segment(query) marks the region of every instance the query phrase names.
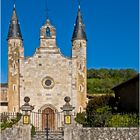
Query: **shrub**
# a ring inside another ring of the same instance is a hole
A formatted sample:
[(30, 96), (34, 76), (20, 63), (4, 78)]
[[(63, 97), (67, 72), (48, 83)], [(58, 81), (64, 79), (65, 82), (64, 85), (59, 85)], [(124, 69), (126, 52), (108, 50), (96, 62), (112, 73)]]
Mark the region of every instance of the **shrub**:
[(87, 117), (87, 122), (88, 126), (93, 127), (104, 127), (106, 123), (107, 118), (109, 118), (111, 114), (111, 108), (108, 106), (103, 106), (105, 107), (97, 108), (92, 115), (88, 114)]
[(7, 119), (3, 121), (0, 125), (1, 130), (3, 130), (7, 128), (10, 128), (20, 120), (22, 115), (21, 113), (17, 113), (16, 116), (16, 118), (13, 118), (8, 120), (8, 116), (6, 117)]
[(138, 127), (139, 125), (139, 116), (136, 114), (122, 114), (124, 115), (120, 114), (114, 114), (116, 115), (112, 115), (110, 118), (109, 117), (107, 121), (106, 126), (111, 127)]
[(35, 128), (32, 124), (31, 133), (32, 138), (36, 133)]
[(86, 113), (84, 112), (80, 113), (77, 113), (75, 120), (76, 122), (83, 125), (84, 126), (88, 125), (87, 124), (86, 117)]

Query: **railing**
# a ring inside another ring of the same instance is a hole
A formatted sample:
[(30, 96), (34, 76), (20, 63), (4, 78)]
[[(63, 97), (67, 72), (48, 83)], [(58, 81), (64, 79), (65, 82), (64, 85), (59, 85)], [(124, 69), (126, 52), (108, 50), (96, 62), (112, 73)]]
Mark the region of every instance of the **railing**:
[(15, 112), (10, 112), (12, 113), (8, 112), (2, 112), (4, 113), (0, 113), (0, 122), (2, 122), (9, 121), (9, 120), (17, 118), (19, 113)]

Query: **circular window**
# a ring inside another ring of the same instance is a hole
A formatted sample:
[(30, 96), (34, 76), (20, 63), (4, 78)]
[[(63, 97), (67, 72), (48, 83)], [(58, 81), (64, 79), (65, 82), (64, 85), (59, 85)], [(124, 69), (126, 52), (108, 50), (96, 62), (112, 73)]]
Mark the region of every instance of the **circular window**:
[(52, 82), (50, 82), (52, 81), (47, 79), (45, 82), (46, 87), (47, 86), (50, 86)]
[(46, 77), (42, 80), (42, 84), (44, 88), (53, 88), (54, 84), (54, 80), (50, 77)]

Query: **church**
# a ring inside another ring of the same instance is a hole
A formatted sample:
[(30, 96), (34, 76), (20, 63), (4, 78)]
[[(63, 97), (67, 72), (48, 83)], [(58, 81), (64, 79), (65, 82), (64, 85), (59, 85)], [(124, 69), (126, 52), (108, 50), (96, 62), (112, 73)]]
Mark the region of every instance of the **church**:
[[(8, 44), (8, 82), (7, 86), (2, 87), (2, 94), (1, 100), (4, 95), (7, 96), (7, 112), (19, 112), (21, 107), (24, 103), (24, 97), (27, 96), (30, 98), (30, 104), (34, 106), (34, 112), (48, 110), (52, 112), (58, 112), (63, 111), (59, 108), (64, 105), (64, 98), (68, 95), (71, 99), (70, 104), (75, 107), (75, 112), (80, 112), (84, 110), (86, 106), (87, 102), (87, 81), (86, 55), (87, 39), (81, 13), (80, 7), (79, 5), (78, 10), (71, 41), (72, 41), (72, 54), (70, 58), (66, 57), (62, 54), (60, 50), (57, 46), (56, 37), (56, 30), (49, 19), (47, 19), (40, 29), (40, 44), (34, 53), (34, 55), (30, 57), (25, 57), (24, 52), (22, 32), (19, 22), (15, 6), (14, 6), (9, 28), (7, 40)], [(5, 106), (3, 105), (1, 108)]]

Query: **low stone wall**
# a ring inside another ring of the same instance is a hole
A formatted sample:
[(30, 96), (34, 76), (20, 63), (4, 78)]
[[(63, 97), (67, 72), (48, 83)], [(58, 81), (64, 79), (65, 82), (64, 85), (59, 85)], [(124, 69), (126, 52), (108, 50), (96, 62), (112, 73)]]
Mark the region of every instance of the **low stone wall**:
[(30, 125), (16, 124), (15, 126), (14, 124), (12, 128), (6, 128), (6, 129), (1, 131), (0, 134), (0, 139), (3, 140), (31, 140), (31, 126)]
[(95, 128), (85, 128), (78, 126), (80, 127), (73, 127), (75, 128), (68, 126), (70, 127), (65, 128), (64, 135), (64, 140), (139, 140), (139, 128), (111, 128), (107, 127)]

